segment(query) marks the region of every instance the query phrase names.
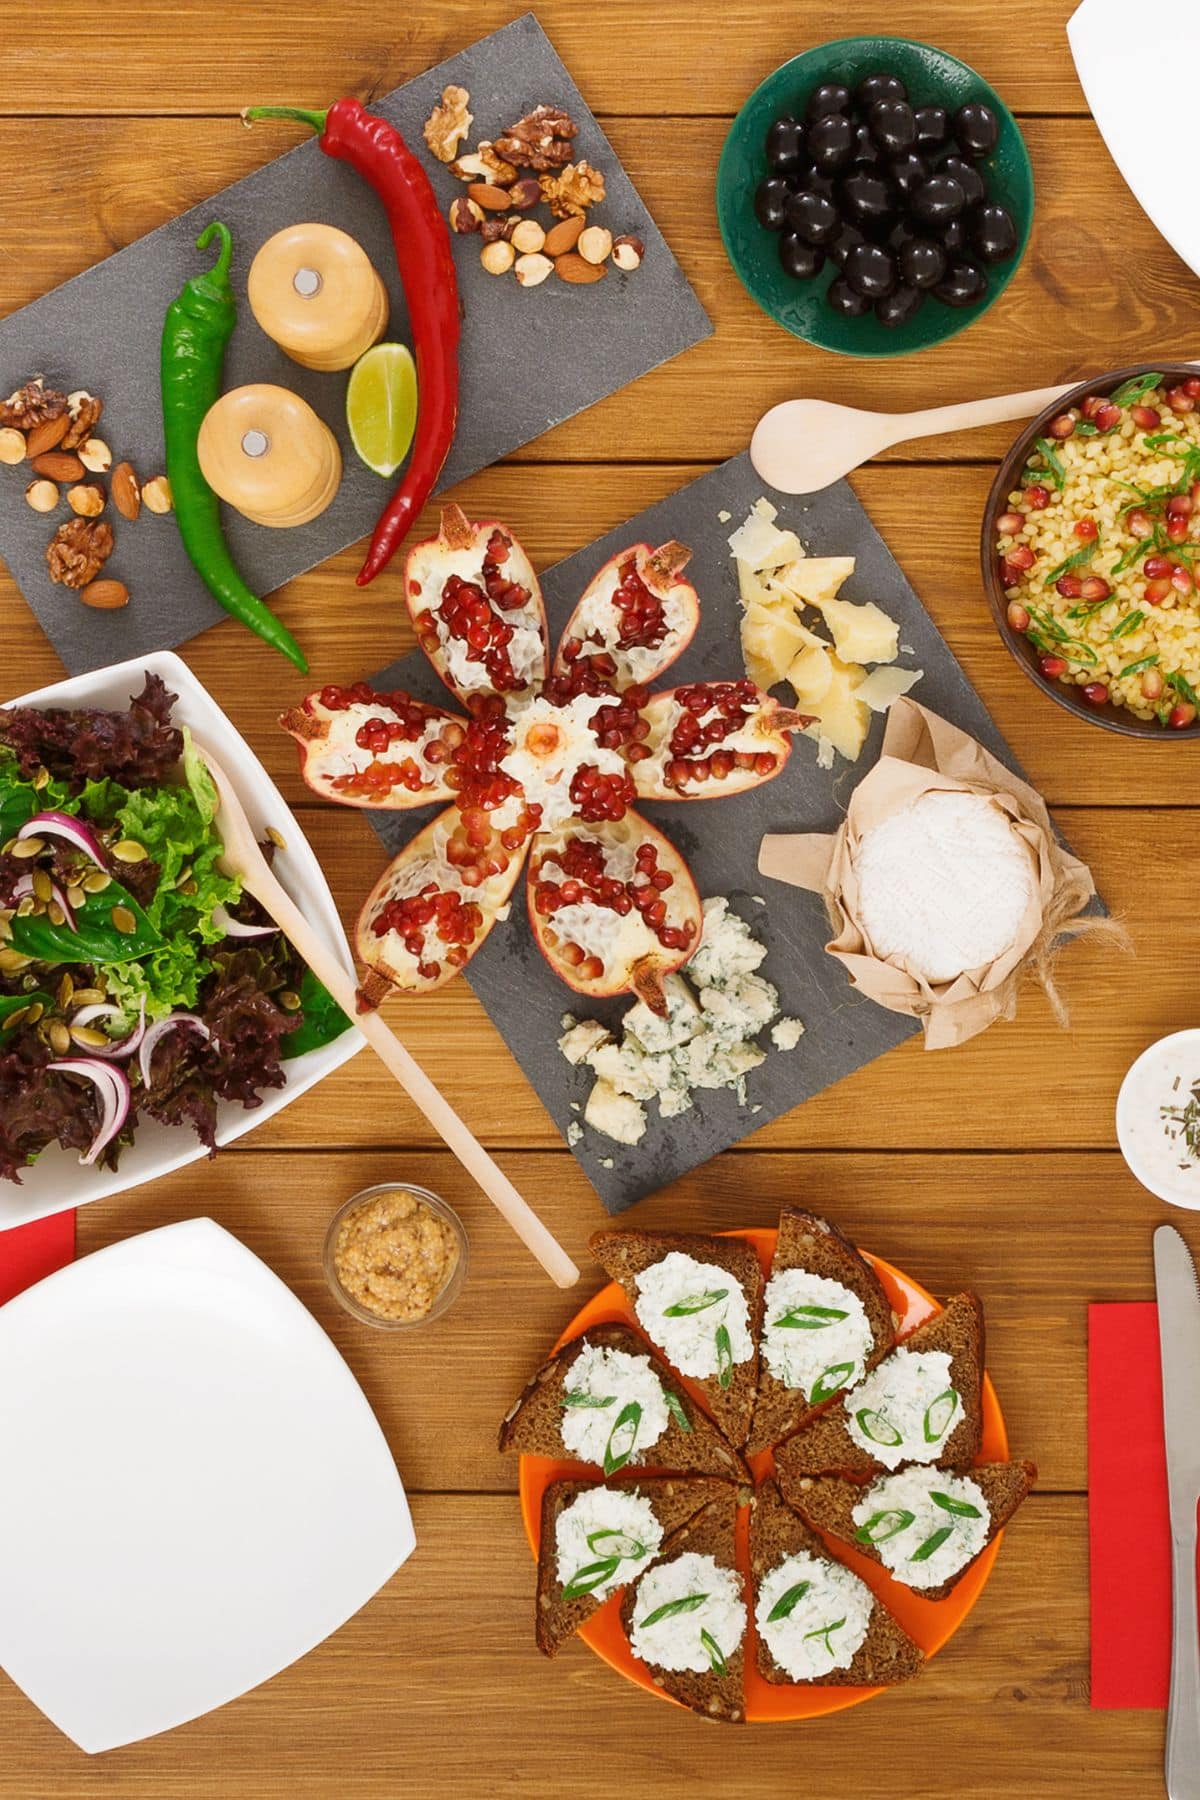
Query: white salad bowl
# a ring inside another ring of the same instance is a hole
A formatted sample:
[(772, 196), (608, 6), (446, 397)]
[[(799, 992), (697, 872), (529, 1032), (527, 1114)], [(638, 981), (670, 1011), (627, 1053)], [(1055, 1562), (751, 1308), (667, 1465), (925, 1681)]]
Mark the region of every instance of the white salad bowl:
[[(179, 656), (163, 650), (65, 680), (5, 703), (55, 708), (99, 707), (120, 710), (142, 689), (147, 671), (159, 675), (177, 699), (172, 719), (210, 747), (233, 782), (249, 820), (260, 836), (272, 825), (287, 846), (276, 853), (273, 867), (281, 882), (352, 975), (353, 965), (332, 895), (316, 857), (284, 799), (249, 746)], [(209, 1156), (189, 1126), (169, 1127), (145, 1117), (140, 1121), (134, 1143), (121, 1152), (118, 1170), (81, 1166), (76, 1153), (51, 1145), (22, 1173), (20, 1184), (0, 1181), (0, 1231), (129, 1190)], [(249, 1110), (232, 1101), (219, 1104), (216, 1136), (219, 1147), (231, 1143), (277, 1113), (357, 1053), (365, 1041), (353, 1027), (338, 1038), (284, 1063), (286, 1085), (265, 1091), (260, 1105)]]
[(1200, 1077), (1200, 1028), (1187, 1028), (1154, 1041), (1134, 1060), (1124, 1078), (1116, 1102), (1116, 1128), (1119, 1146), (1127, 1167), (1143, 1187), (1163, 1201), (1188, 1210), (1200, 1210), (1200, 1163), (1187, 1162), (1186, 1168), (1171, 1152), (1158, 1109), (1163, 1105), (1178, 1105), (1190, 1095), (1191, 1083)]

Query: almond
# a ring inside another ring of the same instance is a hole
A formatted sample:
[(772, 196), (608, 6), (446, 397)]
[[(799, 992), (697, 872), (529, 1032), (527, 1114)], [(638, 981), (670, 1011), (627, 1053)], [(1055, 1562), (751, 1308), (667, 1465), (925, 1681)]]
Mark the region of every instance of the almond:
[(51, 450), (31, 458), (31, 466), (35, 473), (57, 482), (78, 482), (85, 472), (83, 463), (75, 453)]
[(573, 251), (557, 257), (554, 262), (555, 272), (563, 279), (573, 284), (591, 284), (605, 277), (606, 269), (602, 264), (592, 264)]
[(582, 216), (573, 216), (553, 226), (547, 234), (543, 248), (544, 253), (553, 258), (573, 249), (584, 227), (584, 220)]
[(511, 205), (510, 196), (506, 190), (488, 183), (477, 182), (469, 184), (466, 195), (486, 211), (504, 211)]
[(131, 521), (137, 519), (141, 505), (141, 492), (137, 478), (130, 463), (124, 460), (113, 469), (110, 483), (113, 502), (120, 515)]
[(64, 411), (59, 417), (46, 420), (30, 429), (26, 439), (26, 454), (32, 458), (54, 449), (62, 440), (70, 426), (70, 419), (68, 413)]
[(115, 578), (93, 580), (80, 591), (80, 599), (88, 606), (104, 610), (114, 610), (125, 606), (129, 599), (129, 593), (124, 584)]

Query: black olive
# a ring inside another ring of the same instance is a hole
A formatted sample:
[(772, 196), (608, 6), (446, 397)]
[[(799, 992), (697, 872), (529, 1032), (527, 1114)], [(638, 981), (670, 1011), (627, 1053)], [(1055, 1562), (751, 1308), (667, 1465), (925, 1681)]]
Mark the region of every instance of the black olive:
[(857, 292), (873, 300), (890, 293), (896, 282), (896, 264), (893, 255), (880, 244), (866, 243), (851, 250), (844, 263), (844, 276), (849, 285)]
[(873, 138), (868, 125), (863, 122), (856, 125), (851, 160), (854, 165), (871, 165), (881, 161), (882, 153)]
[(806, 192), (819, 194), (829, 198), (834, 195), (834, 177), (819, 170), (811, 162), (800, 169), (797, 173), (788, 177), (788, 185), (793, 193)]
[(898, 261), (901, 278), (904, 283), (916, 289), (930, 288), (943, 278), (947, 268), (947, 257), (941, 245), (929, 239), (916, 237), (899, 248)]
[(960, 184), (951, 177), (938, 174), (932, 176), (911, 198), (911, 209), (914, 216), (924, 224), (942, 226), (959, 217), (967, 204)]
[(823, 246), (831, 242), (836, 235), (842, 222), (837, 209), (832, 200), (824, 195), (804, 191), (791, 196), (787, 209), (788, 225), (810, 244)]
[(930, 169), (926, 160), (914, 151), (909, 151), (893, 160), (889, 166), (889, 177), (900, 194), (907, 199), (929, 178)]
[(971, 159), (979, 159), (990, 155), (996, 147), (999, 137), (999, 123), (994, 112), (983, 103), (969, 102), (960, 107), (953, 119), (953, 134), (964, 155)]
[(933, 290), (938, 299), (951, 306), (962, 307), (972, 305), (983, 297), (987, 290), (987, 278), (984, 270), (977, 265), (964, 261), (952, 263), (946, 274)]
[(810, 97), (805, 112), (806, 122), (810, 124), (819, 118), (833, 114), (843, 113), (848, 110), (851, 100), (850, 90), (844, 85), (839, 83), (826, 83), (819, 86)]
[(912, 108), (904, 100), (879, 100), (869, 109), (868, 122), (871, 134), (881, 149), (889, 156), (897, 156), (912, 148), (916, 141), (916, 122)]
[(767, 134), (765, 147), (768, 163), (777, 174), (789, 174), (800, 166), (805, 156), (805, 131), (803, 126), (789, 115), (774, 121)]
[(907, 220), (901, 219), (892, 229), (885, 240), (887, 247), (895, 252), (899, 252), (904, 245), (913, 239), (916, 234)]
[(907, 90), (902, 80), (894, 74), (883, 72), (874, 72), (863, 78), (856, 87), (855, 96), (860, 106), (868, 107), (881, 100), (896, 100), (903, 101), (907, 99)]
[(827, 114), (814, 122), (808, 133), (809, 152), (817, 168), (825, 172), (832, 172), (849, 163), (854, 145), (855, 127), (845, 114)]
[(851, 224), (844, 223), (839, 232), (828, 247), (827, 253), (831, 262), (841, 267), (852, 250), (868, 242), (861, 231)]
[(967, 253), (969, 240), (966, 220), (960, 216), (941, 228), (940, 233), (941, 243), (949, 258), (957, 258)]
[(826, 294), (826, 301), (832, 311), (841, 316), (849, 318), (862, 317), (871, 311), (871, 301), (850, 287), (844, 276), (838, 276), (831, 283)]
[(865, 169), (856, 169), (841, 182), (840, 193), (843, 211), (850, 222), (857, 225), (870, 235), (884, 235), (894, 221), (895, 205), (893, 191), (888, 182), (875, 172)]
[(986, 263), (1004, 262), (1012, 257), (1017, 247), (1017, 230), (1011, 214), (1002, 205), (990, 204), (981, 207), (972, 222), (972, 239), (979, 254)]
[(876, 316), (885, 327), (895, 328), (907, 323), (920, 309), (924, 302), (925, 295), (912, 286), (899, 285), (889, 294), (877, 299), (875, 306)]
[(794, 278), (804, 280), (809, 279), (819, 273), (825, 261), (824, 251), (802, 239), (795, 231), (787, 231), (781, 235), (778, 246), (779, 260), (784, 272)]
[(950, 127), (946, 109), (936, 104), (917, 108), (914, 115), (917, 128), (916, 148), (923, 153), (931, 153), (943, 147), (948, 142)]
[(940, 165), (939, 173), (950, 177), (957, 181), (963, 190), (968, 208), (981, 205), (987, 197), (987, 188), (983, 177), (975, 166), (959, 156), (951, 154)]
[(790, 191), (786, 182), (782, 177), (775, 175), (766, 178), (760, 182), (755, 192), (754, 205), (755, 214), (760, 224), (770, 231), (781, 230), (785, 222)]

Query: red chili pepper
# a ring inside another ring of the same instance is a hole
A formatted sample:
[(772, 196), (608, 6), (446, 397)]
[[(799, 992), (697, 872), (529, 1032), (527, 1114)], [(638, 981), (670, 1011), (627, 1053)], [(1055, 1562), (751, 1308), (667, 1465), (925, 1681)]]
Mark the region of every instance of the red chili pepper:
[(376, 525), (364, 564), (356, 577), (358, 585), (368, 585), (397, 551), (435, 485), (452, 443), (458, 411), (460, 317), (457, 284), (448, 231), (428, 176), (395, 127), (347, 97), (323, 112), (289, 107), (247, 108), (243, 119), (286, 118), (308, 123), (317, 133), (324, 153), (350, 164), (376, 190), (387, 211), (410, 320), (418, 381), (418, 418), (409, 463), (400, 484)]

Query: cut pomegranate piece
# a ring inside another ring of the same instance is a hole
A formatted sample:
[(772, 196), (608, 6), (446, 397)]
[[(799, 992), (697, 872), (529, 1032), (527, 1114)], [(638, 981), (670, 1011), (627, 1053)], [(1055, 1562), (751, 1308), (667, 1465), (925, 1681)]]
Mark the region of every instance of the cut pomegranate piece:
[(699, 602), (694, 588), (681, 574), (692, 553), (686, 546), (674, 541), (656, 548), (639, 543), (611, 558), (593, 578), (566, 625), (554, 663), (554, 676), (579, 684), (581, 674), (572, 672), (575, 664), (600, 679), (600, 685), (574, 685), (572, 691), (593, 693), (652, 681), (676, 660), (693, 637), (699, 618)]
[(749, 681), (693, 683), (653, 696), (642, 709), (640, 717), (650, 725), (645, 738), (625, 750), (640, 798), (672, 799), (705, 799), (736, 793), (774, 778), (782, 769), (791, 753), (790, 734), (813, 723), (812, 717), (784, 707)]
[(536, 822), (518, 796), (501, 814), (488, 814), (478, 807), (449, 807), (416, 835), (390, 863), (366, 900), (356, 926), (356, 950), (369, 970), (360, 988), (360, 1006), (376, 1007), (392, 987), (408, 993), (432, 991), (457, 975), (483, 943), (517, 881)]
[(407, 556), (404, 575), (405, 597), (419, 643), (445, 684), (457, 694), (518, 694), (545, 681), (548, 665), (546, 624), (540, 585), (526, 554), (512, 534), (496, 521), (471, 523), (456, 505), (443, 509), (438, 538), (415, 544)]
[(629, 811), (618, 821), (588, 825), (576, 818), (535, 836), (527, 880), (528, 913), (538, 945), (554, 970), (575, 991), (594, 997), (633, 992), (661, 1017), (667, 1012), (663, 978), (686, 961), (699, 942), (702, 925), (701, 902), (685, 860), (669, 841), (636, 812)]
[(445, 773), (461, 754), (469, 723), (444, 709), (419, 701), (404, 692), (380, 693), (361, 682), (348, 686), (328, 685), (307, 695), (301, 704), (282, 714), (280, 722), (298, 743), (302, 778), (321, 798), (368, 809), (401, 810), (453, 798)]

